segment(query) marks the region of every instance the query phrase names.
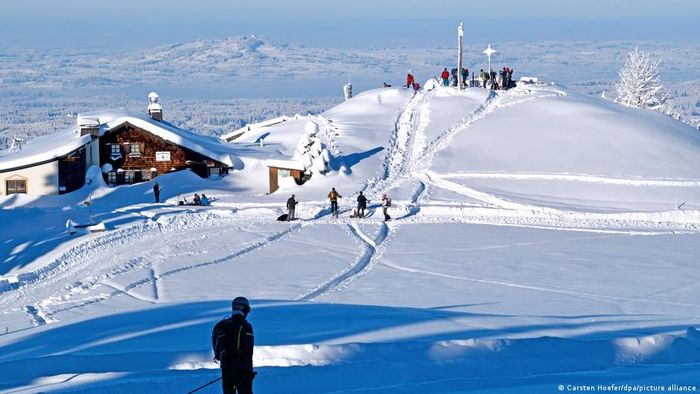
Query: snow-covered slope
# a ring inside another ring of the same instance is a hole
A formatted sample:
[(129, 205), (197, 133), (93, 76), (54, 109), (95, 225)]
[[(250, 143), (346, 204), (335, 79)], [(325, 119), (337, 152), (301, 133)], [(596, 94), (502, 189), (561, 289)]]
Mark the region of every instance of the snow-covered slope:
[[(244, 294), (253, 300), (252, 320), (256, 331), (257, 392), (507, 393), (558, 392), (558, 384), (698, 384), (700, 356), (697, 256), (700, 252), (700, 139), (697, 132), (669, 118), (570, 93), (558, 86), (522, 86), (507, 92), (446, 88), (417, 92), (399, 88), (370, 90), (317, 116), (298, 116), (280, 124), (252, 129), (230, 144), (243, 166), (221, 180), (200, 179), (185, 171), (158, 177), (166, 203), (152, 204), (149, 183), (109, 189), (97, 183), (69, 195), (34, 198), (15, 196), (1, 200), (0, 221), (19, 224), (4, 231), (0, 249), (0, 390), (38, 392), (186, 392), (218, 377), (209, 348), (210, 328), (228, 312), (231, 298)], [(291, 156), (308, 122), (317, 123), (322, 141), (333, 149), (333, 172), (314, 175), (304, 186), (282, 181), (281, 190), (268, 195), (266, 160)], [(67, 235), (62, 226), (67, 218), (85, 221), (89, 211), (82, 203), (91, 192), (95, 216), (105, 224), (106, 233)], [(181, 196), (201, 191), (217, 199), (211, 207), (175, 206)], [(301, 201), (297, 209), (301, 221), (275, 222), (291, 192)], [(325, 196), (333, 185), (342, 193), (340, 218), (330, 218)], [(360, 189), (371, 199), (366, 219), (348, 217)], [(394, 199), (390, 221), (384, 223), (377, 198), (387, 191)]]
[[(555, 86), (524, 86), (507, 92), (490, 93), (481, 89), (469, 89), (462, 93), (450, 88), (413, 94), (405, 89), (393, 88), (367, 91), (313, 119), (326, 131), (340, 152), (335, 163), (341, 174), (321, 180), (314, 179), (302, 188), (289, 184), (278, 193), (299, 192), (309, 199), (309, 191), (320, 197), (325, 189), (333, 185), (355, 192), (361, 189), (374, 194), (393, 188), (396, 196), (404, 200), (416, 199), (419, 188), (429, 187), (428, 194), (458, 193), (465, 203), (505, 207), (541, 206), (568, 210), (606, 212), (675, 210), (681, 203), (686, 208), (699, 209), (700, 132), (668, 117), (653, 112), (627, 108), (596, 98), (574, 94)], [(263, 133), (266, 140), (283, 147), (282, 135), (296, 136), (303, 125), (291, 122), (261, 130), (246, 138), (258, 140)]]
[[(557, 173), (631, 179), (689, 180), (697, 179), (700, 165), (700, 132), (659, 113), (646, 110), (628, 108), (598, 98), (569, 93), (561, 89), (553, 88), (522, 89), (500, 96), (488, 121), (481, 122), (455, 139), (436, 162), (435, 170), (460, 172)], [(467, 159), (455, 161), (455, 157)]]

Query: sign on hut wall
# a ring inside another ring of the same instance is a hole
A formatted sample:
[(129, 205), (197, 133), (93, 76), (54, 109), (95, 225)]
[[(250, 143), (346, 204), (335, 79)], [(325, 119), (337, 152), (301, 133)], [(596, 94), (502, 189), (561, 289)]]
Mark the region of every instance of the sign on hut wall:
[(170, 155), (170, 151), (157, 151), (155, 155), (156, 161), (160, 161), (161, 162), (166, 161), (170, 161), (171, 160)]

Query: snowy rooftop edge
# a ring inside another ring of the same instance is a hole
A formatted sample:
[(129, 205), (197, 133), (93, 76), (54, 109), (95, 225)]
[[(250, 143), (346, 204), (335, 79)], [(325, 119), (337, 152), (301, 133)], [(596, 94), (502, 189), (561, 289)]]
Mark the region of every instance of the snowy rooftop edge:
[(234, 159), (230, 156), (233, 152), (231, 147), (223, 143), (217, 138), (210, 137), (193, 133), (193, 132), (181, 129), (164, 121), (159, 122), (144, 114), (137, 114), (125, 112), (110, 112), (104, 113), (89, 114), (92, 116), (98, 116), (105, 127), (103, 133), (118, 127), (126, 123), (143, 129), (165, 140), (179, 145), (216, 160), (231, 167), (234, 167)]
[(305, 169), (304, 165), (300, 161), (294, 160), (269, 159), (264, 162), (267, 167), (274, 167), (284, 169), (288, 169), (304, 171)]
[[(232, 167), (235, 161), (232, 157), (233, 149), (216, 138), (196, 134), (190, 131), (180, 129), (166, 122), (159, 122), (144, 114), (133, 113), (125, 111), (108, 110), (81, 114), (79, 118), (83, 120), (88, 119), (95, 122), (99, 119), (100, 132), (101, 136), (106, 132), (127, 123), (143, 129), (163, 139), (194, 151)], [(80, 136), (76, 125), (66, 130), (58, 133), (40, 137), (28, 143), (20, 151), (0, 151), (0, 171), (9, 171), (21, 167), (30, 166), (60, 158), (89, 143), (91, 139), (90, 135)]]
[(91, 135), (80, 136), (75, 128), (66, 131), (46, 136), (40, 137), (33, 141), (23, 146), (22, 150), (16, 151), (6, 151), (0, 152), (0, 171), (10, 171), (22, 167), (29, 166), (51, 161), (60, 158), (89, 143), (91, 139)]

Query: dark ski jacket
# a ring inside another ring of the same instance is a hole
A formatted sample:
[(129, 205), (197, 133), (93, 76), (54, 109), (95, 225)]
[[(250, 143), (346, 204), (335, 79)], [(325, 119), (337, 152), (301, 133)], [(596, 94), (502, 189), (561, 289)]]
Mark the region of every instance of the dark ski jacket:
[(294, 209), (295, 207), (298, 203), (294, 198), (290, 197), (287, 201), (286, 205), (287, 207), (287, 209)]
[(215, 359), (219, 360), (222, 369), (231, 369), (247, 371), (253, 371), (253, 358), (254, 340), (253, 329), (251, 325), (245, 318), (244, 314), (235, 312), (231, 316), (222, 320), (216, 324), (212, 332), (212, 345), (215, 355)]
[(359, 208), (361, 208), (366, 209), (368, 200), (367, 199), (364, 195), (360, 195), (357, 197), (358, 207)]

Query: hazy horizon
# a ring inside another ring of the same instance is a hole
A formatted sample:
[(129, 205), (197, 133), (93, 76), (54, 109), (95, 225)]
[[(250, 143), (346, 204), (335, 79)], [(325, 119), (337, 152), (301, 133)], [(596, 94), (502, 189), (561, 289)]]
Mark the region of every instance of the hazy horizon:
[(130, 48), (253, 34), (277, 39), (285, 43), (308, 46), (369, 48), (378, 47), (437, 47), (453, 45), (455, 28), (460, 21), (464, 21), (466, 39), (481, 42), (560, 40), (569, 41), (585, 40), (596, 41), (628, 40), (700, 43), (700, 7), (692, 0), (673, 0), (665, 2), (621, 0), (613, 3), (601, 0), (574, 3), (549, 0), (534, 0), (528, 1), (502, 0), (487, 12), (482, 3), (446, 0), (439, 7), (416, 0), (372, 2), (368, 0), (357, 0), (351, 4), (329, 1), (310, 0), (301, 5), (275, 0), (258, 2), (215, 0), (204, 0), (196, 3), (158, 0), (143, 3), (133, 0), (97, 5), (86, 0), (69, 0), (58, 3), (46, 0), (28, 2), (11, 1), (0, 6), (0, 48)]

